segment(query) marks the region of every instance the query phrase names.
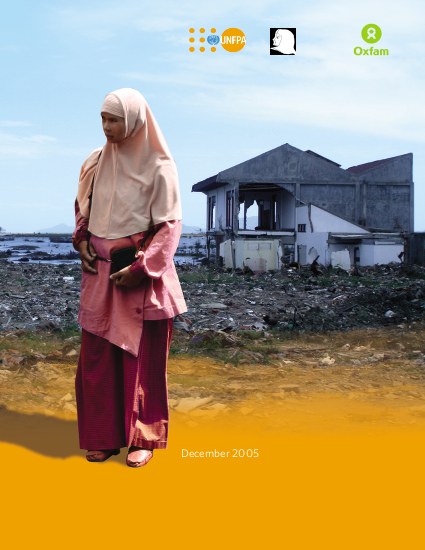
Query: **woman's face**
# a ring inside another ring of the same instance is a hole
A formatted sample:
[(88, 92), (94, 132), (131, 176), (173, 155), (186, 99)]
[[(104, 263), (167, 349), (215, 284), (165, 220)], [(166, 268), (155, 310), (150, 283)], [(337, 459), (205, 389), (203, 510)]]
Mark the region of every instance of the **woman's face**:
[(273, 39), (273, 46), (278, 46), (280, 43), (282, 39), (281, 35), (280, 35), (279, 31), (276, 31), (275, 36)]
[(125, 138), (125, 119), (121, 117), (105, 112), (101, 112), (103, 130), (107, 139), (108, 143), (117, 143), (123, 141)]

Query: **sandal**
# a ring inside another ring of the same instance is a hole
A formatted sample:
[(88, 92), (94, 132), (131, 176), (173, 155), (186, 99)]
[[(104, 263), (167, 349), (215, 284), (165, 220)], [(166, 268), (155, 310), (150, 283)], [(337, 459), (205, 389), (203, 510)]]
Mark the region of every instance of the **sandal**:
[[(126, 462), (127, 466), (134, 468), (136, 468), (144, 466), (150, 461), (153, 455), (153, 449), (147, 449), (135, 446), (131, 446), (128, 451), (127, 459)], [(133, 462), (129, 460), (129, 456), (131, 452), (140, 451), (138, 450), (149, 451), (150, 451), (150, 455), (141, 462)]]
[(90, 455), (86, 454), (86, 457), (87, 461), (92, 462), (103, 462), (105, 461), (112, 456), (120, 454), (120, 449), (107, 449), (107, 450), (87, 451), (87, 453), (91, 452), (93, 453), (94, 452), (106, 454), (105, 458), (99, 459), (92, 459), (89, 457), (94, 455)]

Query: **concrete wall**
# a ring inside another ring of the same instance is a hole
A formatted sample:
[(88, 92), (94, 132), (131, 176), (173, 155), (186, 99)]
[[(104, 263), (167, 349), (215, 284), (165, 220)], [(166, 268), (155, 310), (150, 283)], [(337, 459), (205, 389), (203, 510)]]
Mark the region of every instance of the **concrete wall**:
[(311, 219), (314, 232), (352, 233), (361, 234), (368, 234), (367, 230), (345, 220), (311, 204)]
[(399, 258), (397, 257), (403, 249), (403, 244), (375, 244), (373, 240), (370, 244), (365, 242), (358, 244), (333, 244), (329, 245), (329, 257), (333, 252), (348, 249), (352, 266), (354, 263), (355, 247), (359, 248), (360, 261), (357, 265), (364, 266), (372, 266), (376, 264), (384, 265), (393, 262), (400, 262)]
[(360, 266), (368, 266), (375, 265), (375, 246), (373, 245), (365, 244), (361, 244), (359, 248), (360, 248)]
[[(400, 263), (398, 256), (404, 249), (404, 245), (400, 244), (388, 244), (380, 243), (374, 245), (374, 264), (387, 264), (391, 262), (395, 262)], [(360, 265), (366, 265), (365, 263)], [(361, 249), (360, 252), (361, 255)]]
[[(330, 258), (328, 252), (328, 245), (327, 241), (328, 237), (328, 233), (322, 233), (307, 234), (305, 233), (298, 233), (297, 235), (296, 248), (298, 245), (302, 245), (306, 246), (306, 257), (307, 263), (311, 264), (318, 255), (319, 255), (318, 263), (328, 266)], [(315, 257), (313, 257), (314, 251), (311, 249), (314, 249), (317, 253)], [(299, 261), (298, 256), (296, 261)]]
[(410, 234), (408, 244), (408, 258), (405, 259), (410, 263), (425, 266), (425, 233), (423, 232)]
[[(297, 234), (297, 245), (305, 245), (307, 248), (307, 264), (315, 260), (313, 247), (320, 256), (318, 263), (325, 265), (329, 265), (331, 257), (331, 252), (347, 249), (349, 250), (352, 263), (354, 263), (354, 246), (350, 247), (344, 244), (328, 245), (328, 236), (330, 232), (335, 233), (348, 233), (363, 234), (367, 235), (368, 231), (334, 215), (321, 209), (311, 205), (310, 210), (310, 218), (308, 212), (308, 205), (302, 206), (296, 208), (297, 224), (296, 228)], [(298, 232), (298, 224), (306, 224), (306, 232), (302, 233)]]
[[(311, 228), (308, 213), (308, 206), (296, 207), (296, 252), (295, 250), (297, 262), (299, 261), (297, 249), (297, 246), (306, 246), (306, 259), (307, 263), (311, 263), (316, 258), (312, 258), (313, 252), (312, 248), (314, 248), (319, 256), (318, 262), (324, 265), (328, 264), (327, 252), (328, 244), (327, 246), (328, 232), (311, 232)], [(304, 233), (298, 232), (298, 224), (302, 224), (306, 225), (306, 232)]]
[(359, 247), (360, 266), (368, 266), (378, 264), (386, 264), (392, 262), (399, 262), (398, 254), (404, 249), (403, 244), (389, 244), (378, 241), (364, 242), (357, 244), (347, 244), (343, 242), (329, 245), (328, 241), (329, 233), (349, 233), (366, 236), (370, 234), (368, 231), (312, 205), (310, 211), (310, 218), (308, 212), (308, 205), (296, 208), (298, 230), (298, 224), (306, 224), (306, 233), (297, 232), (296, 245), (306, 246), (306, 262), (310, 265), (318, 253), (320, 256), (317, 262), (324, 265), (330, 265), (332, 253), (348, 250), (350, 257), (351, 264), (354, 264), (355, 254), (355, 248)]
[(406, 231), (413, 231), (413, 211), (411, 207), (413, 190), (413, 184), (406, 185), (376, 184), (372, 183), (364, 184), (362, 192), (356, 185), (318, 184), (300, 184), (300, 201), (307, 203), (312, 203), (323, 208), (336, 215), (341, 216), (352, 222), (357, 224), (361, 222), (368, 228), (373, 228), (377, 230), (397, 230), (401, 228)]
[(220, 254), (223, 258), (224, 267), (229, 268), (233, 268), (232, 255), (232, 246), (234, 250), (236, 268), (242, 269), (246, 265), (254, 271), (258, 271), (274, 269), (279, 269), (281, 265), (280, 258), (282, 254), (282, 250), (280, 246), (279, 240), (239, 239), (232, 241), (229, 239), (220, 244)]
[(220, 244), (219, 249), (219, 256), (223, 258), (223, 263), (224, 267), (229, 268), (233, 268), (232, 247), (232, 240), (228, 239)]
[(410, 231), (412, 219), (409, 206), (411, 189), (409, 185), (404, 186), (382, 185), (378, 185), (370, 183), (366, 187), (366, 223), (368, 227), (372, 227), (376, 229), (395, 230), (401, 230)]
[(382, 265), (388, 264), (392, 262), (400, 263), (400, 259), (397, 257), (403, 250), (404, 246), (401, 244), (388, 244), (382, 243), (376, 244), (366, 242), (361, 244), (359, 247), (360, 259), (359, 265), (364, 266), (379, 264)]
[(319, 183), (317, 184), (301, 184), (300, 189), (300, 201), (307, 203), (312, 203), (324, 208), (337, 215), (342, 216), (353, 222), (356, 222), (356, 184), (350, 185), (325, 184)]

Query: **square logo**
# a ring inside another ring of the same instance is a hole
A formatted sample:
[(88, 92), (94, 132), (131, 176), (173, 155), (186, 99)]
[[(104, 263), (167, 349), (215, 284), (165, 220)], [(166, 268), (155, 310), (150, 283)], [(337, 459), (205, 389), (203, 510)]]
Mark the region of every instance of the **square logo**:
[(296, 28), (270, 28), (270, 55), (296, 55)]

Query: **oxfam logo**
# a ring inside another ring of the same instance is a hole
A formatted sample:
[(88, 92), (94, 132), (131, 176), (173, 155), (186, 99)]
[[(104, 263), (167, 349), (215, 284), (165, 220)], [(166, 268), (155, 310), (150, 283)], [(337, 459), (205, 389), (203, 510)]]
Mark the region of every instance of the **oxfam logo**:
[[(361, 34), (363, 40), (369, 44), (374, 44), (380, 40), (382, 36), (382, 32), (379, 26), (372, 24), (368, 24), (363, 27)], [(354, 54), (357, 56), (389, 56), (389, 51), (387, 48), (383, 48), (379, 49), (372, 46), (365, 49), (359, 46), (354, 48)]]
[(368, 43), (373, 44), (377, 42), (381, 39), (382, 35), (382, 31), (381, 31), (380, 27), (374, 24), (369, 24), (365, 26), (364, 26), (361, 32), (361, 35), (364, 41)]

